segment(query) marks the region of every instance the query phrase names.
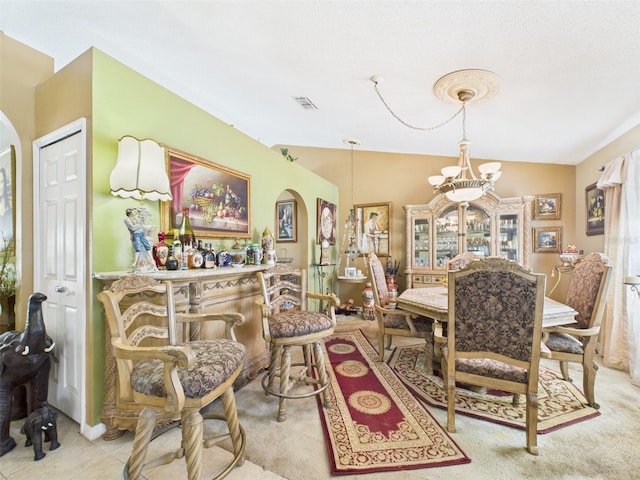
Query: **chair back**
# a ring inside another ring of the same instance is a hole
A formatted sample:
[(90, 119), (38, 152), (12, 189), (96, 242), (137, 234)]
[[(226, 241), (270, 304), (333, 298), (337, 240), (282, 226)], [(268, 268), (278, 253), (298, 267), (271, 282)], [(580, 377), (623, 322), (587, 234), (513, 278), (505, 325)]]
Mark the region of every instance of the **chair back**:
[(480, 259), (485, 258), (482, 256), (475, 253), (469, 252), (464, 252), (456, 255), (447, 262), (447, 271), (455, 271), (465, 267), (471, 262)]
[(589, 328), (600, 325), (604, 312), (607, 292), (610, 282), (610, 267), (608, 263), (608, 257), (601, 253), (591, 253), (575, 265), (573, 274), (568, 289), (565, 303), (575, 309), (579, 313), (575, 316), (578, 328)]
[[(461, 358), (486, 358), (511, 363), (522, 368), (529, 368), (532, 362), (539, 362), (544, 298), (545, 275), (532, 273), (519, 265), (515, 261), (494, 257), (490, 257), (471, 262), (464, 269), (448, 272), (449, 294), (448, 348), (455, 350), (455, 356)], [(537, 385), (537, 366), (530, 371)]]
[(376, 254), (373, 252), (368, 253), (368, 261), (369, 277), (371, 281), (375, 304), (379, 305), (383, 307), (387, 307), (389, 303), (389, 295), (386, 280), (385, 270)]
[(285, 311), (294, 309), (302, 311), (307, 311), (307, 271), (304, 269), (298, 269), (285, 264), (278, 264), (264, 272), (257, 272), (257, 276), (261, 287), (264, 305), (266, 305), (272, 315)]
[[(173, 289), (170, 281), (160, 281), (146, 276), (130, 275), (112, 283), (108, 289), (100, 292), (97, 297), (104, 306), (106, 320), (110, 331), (112, 345), (119, 344), (135, 347), (170, 345), (176, 345), (176, 318), (175, 318)], [(130, 380), (130, 376), (134, 366), (133, 361), (116, 357), (118, 390), (128, 401), (133, 401)]]

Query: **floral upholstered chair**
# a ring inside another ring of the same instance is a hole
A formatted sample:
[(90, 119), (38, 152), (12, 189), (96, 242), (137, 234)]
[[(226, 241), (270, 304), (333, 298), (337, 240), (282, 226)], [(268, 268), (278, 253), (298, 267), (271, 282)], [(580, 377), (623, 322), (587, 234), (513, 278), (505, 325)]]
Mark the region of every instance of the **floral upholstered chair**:
[(583, 375), (583, 389), (589, 405), (598, 410), (599, 406), (596, 402), (594, 388), (596, 373), (598, 368), (594, 361), (597, 341), (606, 302), (606, 296), (610, 281), (610, 270), (607, 257), (600, 253), (592, 253), (575, 264), (564, 303), (570, 306), (579, 313), (576, 316), (576, 325), (545, 328), (543, 332), (543, 341), (549, 351), (541, 353), (543, 357), (560, 361), (560, 369), (564, 379), (570, 381), (568, 369), (568, 362), (582, 363)]
[[(245, 347), (235, 340), (233, 328), (245, 322), (241, 313), (189, 314), (176, 312), (172, 283), (145, 276), (131, 275), (116, 281), (107, 289), (96, 295), (104, 307), (111, 338), (111, 347), (115, 361), (116, 390), (115, 401), (118, 407), (131, 412), (132, 423), (125, 422), (123, 428), (136, 428), (132, 453), (125, 467), (122, 478), (136, 480), (144, 478), (142, 468), (163, 465), (185, 457), (188, 480), (201, 479), (203, 449), (218, 445), (221, 441), (231, 440), (231, 457), (213, 478), (219, 479), (228, 475), (234, 466), (244, 462), (245, 434), (238, 420), (233, 385), (243, 368)], [(166, 452), (147, 463), (147, 452), (151, 441), (170, 429), (179, 426), (182, 430), (182, 442), (175, 450)], [(204, 340), (198, 338), (201, 328), (217, 322), (225, 333), (223, 338)], [(228, 431), (204, 436), (203, 419), (215, 420), (224, 419)], [(223, 417), (200, 411), (219, 398), (222, 404)]]
[(433, 320), (398, 308), (390, 309), (389, 304), (389, 295), (386, 282), (385, 271), (379, 259), (375, 253), (371, 252), (368, 256), (369, 277), (371, 281), (374, 296), (375, 314), (378, 321), (378, 347), (379, 361), (383, 361), (385, 348), (390, 349), (393, 335), (400, 336), (421, 338), (425, 339), (425, 370), (427, 374), (433, 374)]
[(467, 267), (448, 273), (448, 330), (442, 359), (444, 376), (447, 393), (447, 430), (455, 433), (456, 382), (502, 390), (526, 396), (526, 424), (527, 448), (530, 453), (537, 454), (538, 371), (540, 358), (545, 281), (545, 275), (532, 273), (512, 261), (493, 256), (469, 263)]
[[(328, 295), (307, 291), (307, 270), (297, 269), (284, 264), (277, 264), (265, 272), (256, 272), (262, 291), (262, 298), (256, 299), (256, 305), (260, 309), (264, 339), (269, 343), (271, 350), (269, 369), (262, 379), (262, 386), (266, 393), (279, 398), (279, 405), (277, 420), (281, 422), (286, 420), (286, 400), (304, 398), (315, 395), (321, 395), (322, 403), (327, 407), (329, 401), (325, 391), (330, 384), (330, 379), (325, 366), (322, 341), (326, 337), (332, 335), (336, 324), (335, 309), (340, 300), (333, 294)], [(291, 359), (291, 347), (301, 347), (303, 355), (303, 363), (292, 364)], [(309, 310), (310, 299), (319, 300), (321, 307), (326, 301), (326, 313)]]

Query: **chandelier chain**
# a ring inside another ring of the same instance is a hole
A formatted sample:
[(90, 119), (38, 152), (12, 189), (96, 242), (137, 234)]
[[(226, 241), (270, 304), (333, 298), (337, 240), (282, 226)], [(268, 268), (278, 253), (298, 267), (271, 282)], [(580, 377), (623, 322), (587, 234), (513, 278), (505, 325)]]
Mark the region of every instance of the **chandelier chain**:
[(378, 82), (374, 82), (374, 88), (378, 96), (385, 107), (393, 117), (406, 127), (416, 130), (427, 131), (438, 129), (447, 124), (457, 117), (462, 111), (463, 115), (463, 128), (464, 130), (465, 105), (464, 101), (461, 108), (452, 116), (446, 120), (439, 124), (434, 126), (428, 127), (420, 127), (414, 126), (408, 123), (399, 117), (391, 108), (385, 100), (380, 92), (378, 88)]

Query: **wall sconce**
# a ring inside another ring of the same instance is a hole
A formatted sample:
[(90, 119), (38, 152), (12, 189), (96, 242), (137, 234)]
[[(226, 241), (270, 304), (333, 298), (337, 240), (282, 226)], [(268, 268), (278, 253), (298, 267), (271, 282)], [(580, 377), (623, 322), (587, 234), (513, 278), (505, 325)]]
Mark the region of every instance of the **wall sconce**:
[(172, 199), (169, 179), (166, 171), (164, 149), (151, 139), (139, 140), (131, 136), (123, 136), (119, 141), (117, 162), (110, 176), (111, 193), (115, 196), (145, 200), (155, 200), (168, 201)]
[(624, 282), (625, 285), (629, 285), (631, 286), (631, 290), (636, 292), (640, 298), (640, 276), (636, 275), (631, 275), (633, 276), (629, 276), (625, 277)]

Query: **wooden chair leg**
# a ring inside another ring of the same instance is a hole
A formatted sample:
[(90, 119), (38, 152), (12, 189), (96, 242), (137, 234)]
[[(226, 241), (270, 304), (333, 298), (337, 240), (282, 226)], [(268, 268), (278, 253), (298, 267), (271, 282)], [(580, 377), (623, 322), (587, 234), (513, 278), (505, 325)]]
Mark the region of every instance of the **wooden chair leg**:
[(599, 409), (599, 404), (595, 400), (595, 380), (598, 367), (592, 360), (589, 365), (588, 363), (582, 365), (583, 371), (583, 387), (585, 395), (589, 405), (595, 409)]
[(237, 413), (237, 408), (233, 388), (231, 385), (223, 394), (221, 398), (225, 418), (231, 438), (234, 454), (241, 456), (237, 464), (241, 466), (244, 462), (244, 446)]
[[(291, 362), (291, 357), (290, 346), (283, 346), (281, 356), (280, 381), (280, 394), (282, 395), (286, 395), (289, 389), (289, 381)], [(280, 423), (286, 420), (286, 397), (281, 396), (279, 402), (279, 407), (277, 419)]]
[(378, 331), (378, 359), (380, 362), (384, 361), (385, 339), (384, 331), (379, 326)]
[[(320, 342), (315, 342), (314, 347), (314, 355), (319, 382), (321, 388), (328, 384), (329, 380), (328, 373), (325, 366), (324, 356)], [(330, 404), (329, 397), (325, 388), (321, 393), (322, 403), (325, 408), (329, 408)]]
[(534, 455), (538, 455), (537, 440), (537, 428), (538, 406), (538, 402), (537, 393), (528, 392), (526, 396), (527, 397), (526, 404), (526, 424), (527, 446), (527, 450)]
[(281, 346), (271, 344), (271, 350), (270, 363), (268, 373), (268, 385), (269, 389), (273, 390), (275, 386), (275, 382), (276, 374), (280, 367)]
[(128, 480), (138, 480), (142, 478), (142, 471), (153, 432), (157, 414), (156, 410), (150, 407), (146, 407), (140, 412), (136, 427), (132, 453), (128, 462)]
[(201, 476), (202, 466), (203, 434), (203, 419), (198, 409), (192, 410), (184, 410), (182, 417), (182, 447), (184, 450), (186, 459), (188, 480), (199, 480)]
[(568, 362), (564, 361), (560, 361), (559, 364), (560, 370), (564, 380), (567, 381), (572, 382), (572, 380), (569, 375)]
[(456, 431), (455, 424), (455, 400), (456, 392), (455, 379), (447, 376), (447, 381), (446, 385), (447, 391), (447, 428), (448, 432), (454, 433)]

